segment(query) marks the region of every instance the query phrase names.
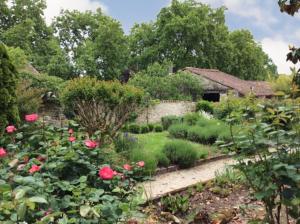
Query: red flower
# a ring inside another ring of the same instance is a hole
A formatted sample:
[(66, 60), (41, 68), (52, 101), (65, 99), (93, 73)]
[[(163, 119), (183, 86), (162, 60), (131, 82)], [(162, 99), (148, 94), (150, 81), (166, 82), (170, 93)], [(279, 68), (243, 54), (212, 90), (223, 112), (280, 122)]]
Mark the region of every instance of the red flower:
[(100, 178), (104, 180), (109, 180), (113, 179), (113, 178), (115, 174), (114, 172), (110, 167), (106, 166), (102, 168), (98, 171), (100, 172), (98, 173)]
[(25, 118), (26, 121), (29, 122), (34, 122), (38, 120), (38, 115), (36, 114), (29, 114), (31, 115), (26, 115)]
[(4, 148), (0, 148), (0, 158), (2, 158), (6, 156), (7, 154), (6, 150)]
[(12, 125), (11, 126), (7, 126), (6, 129), (7, 133), (12, 133), (18, 129), (14, 128), (16, 127)]
[(145, 166), (145, 162), (144, 161), (140, 161), (136, 164), (140, 167), (144, 167)]
[(74, 132), (73, 129), (69, 129), (68, 132), (71, 136)]
[(29, 173), (34, 174), (32, 173), (38, 172), (41, 168), (42, 167), (35, 165), (31, 165), (33, 166), (29, 169)]
[(124, 164), (123, 167), (125, 170), (129, 171), (133, 168), (128, 164)]
[(73, 136), (70, 136), (69, 139), (70, 142), (73, 142), (77, 139)]
[(98, 145), (99, 144), (95, 141), (91, 140), (87, 140), (86, 139), (85, 144), (88, 148), (93, 149), (97, 147)]

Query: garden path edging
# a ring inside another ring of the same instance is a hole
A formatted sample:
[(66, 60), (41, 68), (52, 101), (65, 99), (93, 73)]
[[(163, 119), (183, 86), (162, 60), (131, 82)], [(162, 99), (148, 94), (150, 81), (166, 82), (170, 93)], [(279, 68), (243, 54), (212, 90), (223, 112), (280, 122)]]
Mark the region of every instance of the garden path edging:
[(145, 182), (141, 184), (144, 190), (143, 199), (147, 201), (154, 200), (164, 196), (168, 194), (180, 191), (196, 184), (200, 182), (205, 182), (211, 180), (215, 178), (216, 172), (221, 172), (225, 170), (227, 166), (236, 164), (234, 158), (224, 158), (213, 161), (207, 162), (201, 165), (188, 169), (181, 170), (170, 172), (156, 176), (154, 176), (154, 180)]

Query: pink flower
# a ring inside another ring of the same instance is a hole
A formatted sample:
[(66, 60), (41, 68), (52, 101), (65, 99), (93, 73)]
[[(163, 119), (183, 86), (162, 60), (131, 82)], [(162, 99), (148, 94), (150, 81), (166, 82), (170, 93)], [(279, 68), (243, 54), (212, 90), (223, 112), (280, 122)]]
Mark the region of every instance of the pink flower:
[(38, 172), (41, 168), (41, 167), (36, 165), (32, 165), (32, 166), (29, 171), (29, 173), (34, 174), (32, 173)]
[(133, 168), (128, 164), (124, 164), (123, 167), (125, 170), (129, 171)]
[(115, 173), (110, 167), (106, 166), (102, 168), (99, 170), (99, 174), (98, 172), (100, 178), (104, 180), (109, 180), (113, 179), (113, 178), (115, 174)]
[(34, 122), (38, 120), (38, 115), (36, 114), (29, 114), (31, 115), (26, 115), (25, 118), (26, 121), (29, 122)]
[(6, 129), (7, 134), (8, 133), (12, 133), (18, 129), (14, 128), (16, 127), (12, 125), (11, 126), (7, 126)]
[(93, 149), (97, 147), (98, 145), (99, 144), (95, 141), (91, 140), (87, 140), (86, 139), (85, 144), (88, 148)]
[(136, 164), (140, 167), (144, 167), (145, 166), (145, 162), (144, 161), (140, 161)]
[(6, 156), (7, 154), (6, 150), (4, 148), (0, 148), (0, 158), (2, 158)]
[(19, 171), (23, 170), (26, 165), (24, 164), (20, 164), (19, 166), (18, 164), (17, 171)]
[(68, 132), (71, 136), (74, 132), (73, 129), (69, 129)]
[(70, 142), (75, 142), (76, 138), (74, 136), (70, 136), (69, 139)]

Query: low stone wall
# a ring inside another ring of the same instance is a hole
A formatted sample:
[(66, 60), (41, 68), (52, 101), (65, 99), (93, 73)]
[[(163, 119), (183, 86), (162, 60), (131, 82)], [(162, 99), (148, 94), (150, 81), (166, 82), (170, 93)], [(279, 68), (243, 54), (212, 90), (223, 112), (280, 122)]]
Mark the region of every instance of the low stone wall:
[(165, 116), (173, 115), (177, 116), (181, 116), (191, 112), (194, 112), (195, 110), (196, 103), (195, 102), (183, 101), (161, 101), (160, 103), (153, 106), (148, 109), (145, 110), (141, 113), (140, 114), (137, 119), (137, 123), (146, 123), (147, 121), (147, 117), (149, 123), (153, 123), (160, 122), (161, 118)]

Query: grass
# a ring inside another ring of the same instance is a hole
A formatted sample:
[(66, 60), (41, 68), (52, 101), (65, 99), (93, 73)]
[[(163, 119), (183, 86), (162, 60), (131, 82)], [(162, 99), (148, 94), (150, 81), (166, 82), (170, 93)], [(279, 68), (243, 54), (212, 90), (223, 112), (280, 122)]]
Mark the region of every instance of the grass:
[[(132, 151), (130, 157), (132, 161), (144, 160), (146, 165), (146, 169), (149, 173), (153, 173), (159, 164), (161, 160), (164, 160), (163, 148), (166, 143), (173, 141), (169, 136), (168, 132), (164, 131), (159, 133), (153, 132), (145, 134), (141, 134), (135, 135), (138, 139), (138, 147)], [(215, 154), (218, 150), (212, 146), (208, 146), (187, 141), (192, 144), (197, 151), (197, 159), (203, 159), (208, 157), (208, 155)]]

